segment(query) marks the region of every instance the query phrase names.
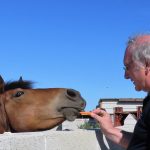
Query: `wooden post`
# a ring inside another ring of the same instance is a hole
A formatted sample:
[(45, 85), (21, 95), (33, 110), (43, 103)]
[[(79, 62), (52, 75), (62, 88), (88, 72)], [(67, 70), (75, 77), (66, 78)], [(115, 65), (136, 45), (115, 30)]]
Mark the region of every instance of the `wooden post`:
[(114, 126), (119, 126), (123, 125), (121, 124), (121, 120), (123, 116), (123, 107), (114, 107)]
[(137, 109), (137, 120), (141, 117), (142, 111), (142, 106), (138, 106)]

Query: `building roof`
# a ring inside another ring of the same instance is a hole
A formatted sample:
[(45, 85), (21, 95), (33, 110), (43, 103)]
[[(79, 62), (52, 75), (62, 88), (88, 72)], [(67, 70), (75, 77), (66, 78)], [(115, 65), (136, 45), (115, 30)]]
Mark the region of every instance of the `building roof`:
[(103, 98), (99, 100), (99, 104), (101, 102), (109, 101), (113, 101), (124, 102), (143, 102), (143, 99), (141, 98)]

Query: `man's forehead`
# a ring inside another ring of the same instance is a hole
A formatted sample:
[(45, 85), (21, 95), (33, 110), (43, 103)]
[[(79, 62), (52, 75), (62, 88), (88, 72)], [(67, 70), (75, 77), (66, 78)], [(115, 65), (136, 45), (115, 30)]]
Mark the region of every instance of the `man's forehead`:
[(145, 44), (146, 43), (150, 43), (150, 35), (139, 35), (141, 36), (137, 36), (130, 40), (128, 45), (126, 49), (125, 55), (128, 55), (133, 54), (131, 53), (139, 47)]
[(142, 35), (135, 38), (135, 40), (136, 44), (142, 44), (146, 42), (150, 42), (150, 35)]
[(129, 50), (127, 48), (124, 56), (124, 65), (126, 65), (130, 64), (131, 60), (132, 62), (131, 55), (131, 54)]
[(133, 51), (135, 50), (140, 46), (146, 43), (150, 43), (150, 35), (141, 35), (139, 36), (138, 36), (132, 39), (130, 43), (129, 41), (129, 44), (126, 49), (124, 57), (124, 64), (127, 65), (131, 63), (133, 61), (132, 58)]

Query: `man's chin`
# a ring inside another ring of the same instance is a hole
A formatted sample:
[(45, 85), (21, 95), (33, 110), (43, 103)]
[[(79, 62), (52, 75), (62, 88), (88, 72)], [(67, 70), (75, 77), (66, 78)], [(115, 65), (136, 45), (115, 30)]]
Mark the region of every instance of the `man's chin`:
[(135, 86), (135, 90), (138, 91), (142, 91), (142, 89), (138, 87)]

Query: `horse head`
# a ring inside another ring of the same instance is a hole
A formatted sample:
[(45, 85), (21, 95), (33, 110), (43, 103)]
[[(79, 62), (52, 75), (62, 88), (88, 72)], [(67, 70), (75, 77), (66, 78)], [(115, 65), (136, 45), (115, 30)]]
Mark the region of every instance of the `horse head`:
[(17, 81), (9, 82), (5, 83), (2, 77), (0, 77), (0, 133), (2, 133), (6, 131), (17, 132), (21, 132), (36, 131), (50, 129), (58, 125), (67, 119), (67, 120), (72, 121), (76, 119), (79, 114), (79, 112), (84, 110), (86, 103), (79, 92), (73, 89), (61, 88), (53, 88), (37, 89), (33, 89), (32, 86), (32, 82), (30, 81), (23, 80), (22, 77)]

